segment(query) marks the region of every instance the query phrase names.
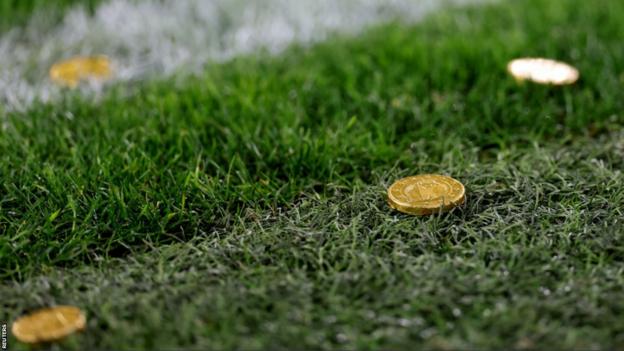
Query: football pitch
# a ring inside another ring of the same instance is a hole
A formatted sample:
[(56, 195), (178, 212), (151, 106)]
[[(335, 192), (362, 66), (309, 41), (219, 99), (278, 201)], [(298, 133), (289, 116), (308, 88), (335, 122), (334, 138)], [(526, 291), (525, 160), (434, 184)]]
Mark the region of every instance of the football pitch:
[[(86, 312), (86, 330), (49, 347), (56, 349), (244, 349), (624, 349), (624, 0), (520, 0), (443, 7), (414, 22), (396, 21), (377, 23), (355, 34), (334, 33), (312, 43), (293, 43), (278, 52), (259, 50), (204, 64), (198, 72), (107, 84), (95, 97), (65, 88), (53, 99), (16, 108), (0, 104), (0, 323), (8, 323), (33, 310), (54, 305), (74, 305)], [(448, 212), (421, 217), (403, 214), (388, 207), (386, 190), (396, 179), (420, 173), (443, 173), (461, 181), (466, 189), (466, 203)], [(516, 82), (506, 71), (507, 62), (518, 57), (548, 57), (573, 64), (581, 73), (577, 84), (560, 87)], [(51, 4), (35, 0), (0, 4), (0, 37), (27, 24), (30, 15)], [(9, 334), (9, 350), (29, 348)], [(55, 9), (59, 21), (73, 3)], [(89, 1), (91, 10), (104, 1)]]

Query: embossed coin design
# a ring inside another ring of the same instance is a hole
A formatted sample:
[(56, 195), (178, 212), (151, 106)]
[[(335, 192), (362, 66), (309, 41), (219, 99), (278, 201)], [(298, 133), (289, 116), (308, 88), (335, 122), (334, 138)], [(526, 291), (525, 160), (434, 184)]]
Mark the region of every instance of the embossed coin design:
[(31, 344), (54, 341), (61, 339), (77, 331), (84, 329), (86, 324), (86, 319), (84, 314), (79, 308), (71, 306), (55, 306), (57, 307), (44, 308), (22, 317), (18, 318), (12, 325), (12, 332), (15, 337), (22, 342)]
[(49, 70), (49, 75), (51, 80), (60, 85), (67, 86), (74, 89), (80, 82), (88, 79), (105, 80), (109, 78), (112, 74), (112, 66), (110, 60), (105, 56), (94, 56), (90, 57), (75, 57), (55, 63)]
[(540, 84), (561, 85), (567, 85), (575, 83), (579, 77), (579, 71), (572, 66), (566, 63), (544, 58), (519, 58), (511, 61), (507, 67), (508, 72), (515, 78), (520, 81), (527, 80)]
[(400, 179), (390, 186), (388, 190), (388, 202), (391, 207), (397, 210), (408, 214), (419, 215), (425, 215), (448, 211), (457, 206), (461, 205), (465, 200), (465, 189), (462, 183), (448, 176), (433, 174), (424, 174)]

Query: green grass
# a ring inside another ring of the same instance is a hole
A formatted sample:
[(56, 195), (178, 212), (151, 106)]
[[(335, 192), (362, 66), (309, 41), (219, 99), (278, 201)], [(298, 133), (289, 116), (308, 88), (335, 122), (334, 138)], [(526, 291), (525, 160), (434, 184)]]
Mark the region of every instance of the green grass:
[(2, 0), (0, 3), (0, 33), (3, 33), (16, 26), (23, 26), (27, 24), (34, 12), (38, 15), (37, 20), (39, 22), (43, 20), (52, 23), (60, 21), (64, 12), (69, 8), (78, 4), (91, 11), (93, 11), (96, 5), (101, 0)]
[[(0, 319), (9, 321), (34, 308), (61, 303), (75, 304), (88, 311), (88, 331), (67, 341), (64, 348), (143, 349), (185, 347), (255, 349), (281, 348), (344, 349), (393, 348), (624, 348), (623, 236), (624, 96), (624, 1), (530, 0), (446, 11), (412, 27), (396, 24), (375, 28), (356, 38), (336, 38), (309, 48), (294, 47), (278, 57), (259, 55), (207, 67), (204, 76), (116, 88), (97, 105), (70, 95), (62, 103), (35, 106), (29, 112), (5, 114), (0, 141), (0, 290)], [(467, 185), (467, 204), (449, 214), (420, 218), (396, 214), (385, 204), (385, 190), (397, 177), (426, 172), (448, 173)], [(579, 68), (583, 79), (573, 87), (555, 88), (516, 83), (504, 72), (507, 61), (518, 56), (544, 56), (566, 60)]]

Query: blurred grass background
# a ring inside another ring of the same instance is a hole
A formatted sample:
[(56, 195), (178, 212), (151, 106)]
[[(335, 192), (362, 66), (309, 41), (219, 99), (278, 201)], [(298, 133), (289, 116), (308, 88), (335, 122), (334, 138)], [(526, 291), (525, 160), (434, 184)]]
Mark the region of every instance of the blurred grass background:
[(0, 33), (4, 33), (15, 26), (23, 26), (27, 24), (30, 19), (33, 12), (39, 12), (48, 17), (48, 20), (57, 21), (61, 20), (65, 10), (75, 5), (80, 5), (92, 12), (95, 9), (97, 4), (102, 0), (2, 0), (0, 3)]

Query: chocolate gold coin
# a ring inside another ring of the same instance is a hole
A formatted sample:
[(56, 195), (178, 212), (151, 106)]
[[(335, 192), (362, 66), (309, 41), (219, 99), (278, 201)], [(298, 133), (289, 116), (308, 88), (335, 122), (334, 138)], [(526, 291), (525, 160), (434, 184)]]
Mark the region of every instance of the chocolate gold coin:
[(86, 324), (86, 319), (84, 314), (79, 308), (71, 306), (55, 306), (57, 307), (44, 308), (19, 318), (12, 324), (12, 332), (15, 337), (22, 342), (31, 344), (54, 341), (61, 339), (77, 331), (84, 329)]
[(511, 61), (507, 67), (508, 72), (515, 78), (520, 81), (528, 80), (538, 84), (559, 85), (567, 85), (575, 83), (579, 77), (579, 71), (572, 66), (566, 63), (549, 59), (541, 58), (519, 58)]
[(465, 189), (462, 183), (450, 177), (436, 174), (424, 174), (400, 179), (390, 186), (388, 190), (388, 202), (391, 207), (401, 212), (416, 215), (426, 215), (449, 211), (455, 207), (461, 205), (465, 200)]
[(112, 66), (110, 60), (105, 56), (93, 56), (91, 57), (75, 57), (55, 63), (49, 70), (49, 75), (51, 80), (60, 85), (66, 86), (74, 88), (82, 81), (90, 79), (101, 80), (106, 80), (112, 75)]

